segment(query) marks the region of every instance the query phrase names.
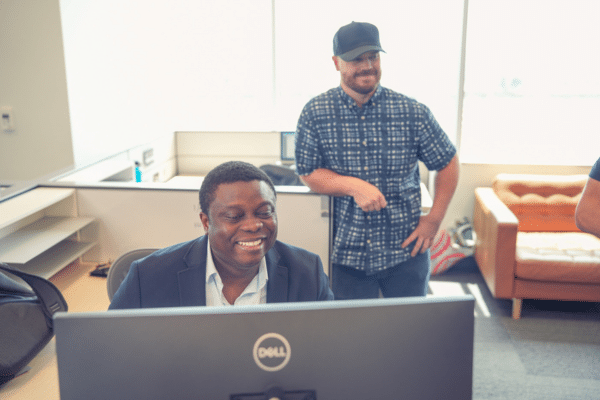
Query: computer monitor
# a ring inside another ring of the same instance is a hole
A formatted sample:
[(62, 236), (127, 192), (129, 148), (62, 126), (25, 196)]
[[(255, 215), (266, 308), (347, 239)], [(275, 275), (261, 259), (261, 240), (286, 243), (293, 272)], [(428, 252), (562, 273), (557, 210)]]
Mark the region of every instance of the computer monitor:
[(54, 320), (61, 400), (128, 399), (156, 400), (160, 399), (251, 400), (278, 398), (282, 400), (309, 399), (327, 400), (422, 399), (472, 399), (474, 300), (472, 296), (442, 298), (433, 297), (274, 304), (257, 306), (144, 309), (78, 313), (57, 313)]
[(280, 158), (283, 163), (293, 163), (295, 160), (295, 131), (285, 131), (281, 133), (281, 153)]

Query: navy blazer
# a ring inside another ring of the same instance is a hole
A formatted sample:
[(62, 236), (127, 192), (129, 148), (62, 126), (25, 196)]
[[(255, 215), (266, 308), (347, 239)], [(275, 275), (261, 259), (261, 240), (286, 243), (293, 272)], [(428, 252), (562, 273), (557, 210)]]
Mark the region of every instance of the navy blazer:
[[(127, 275), (112, 299), (109, 309), (150, 308), (157, 307), (202, 306), (206, 305), (205, 280), (206, 276), (207, 236), (203, 236), (196, 239), (159, 250), (144, 258), (133, 262)], [(277, 241), (265, 256), (268, 274), (267, 289), (267, 303), (332, 300), (333, 294), (329, 286), (329, 281), (319, 256), (302, 249)]]

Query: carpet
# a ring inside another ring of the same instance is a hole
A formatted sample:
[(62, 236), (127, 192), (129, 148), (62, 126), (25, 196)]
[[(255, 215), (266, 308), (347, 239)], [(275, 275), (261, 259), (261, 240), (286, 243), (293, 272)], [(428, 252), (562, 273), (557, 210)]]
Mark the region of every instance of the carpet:
[(466, 257), (446, 272), (431, 278), (430, 291), (431, 296), (441, 287), (472, 294), (476, 297), (474, 349), (473, 400), (600, 400), (600, 303), (529, 300), (524, 301), (522, 318), (514, 321), (511, 316), (512, 301), (508, 300), (494, 299), (488, 289), (472, 257)]

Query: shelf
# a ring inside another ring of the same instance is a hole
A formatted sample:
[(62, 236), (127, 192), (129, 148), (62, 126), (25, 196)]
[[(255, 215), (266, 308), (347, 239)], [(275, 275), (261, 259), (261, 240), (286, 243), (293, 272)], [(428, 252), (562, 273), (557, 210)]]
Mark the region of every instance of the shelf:
[(0, 229), (4, 228), (20, 220), (25, 216), (40, 211), (74, 195), (75, 189), (49, 188), (38, 188), (22, 194), (14, 198), (0, 203)]
[(0, 240), (0, 260), (6, 263), (13, 264), (25, 264), (41, 253), (49, 249), (53, 246), (66, 239), (81, 229), (93, 222), (94, 218), (72, 217), (44, 217), (31, 224), (1, 239)]
[(96, 245), (94, 231), (89, 229), (82, 235), (82, 231), (94, 223), (95, 218), (77, 217), (76, 191), (72, 189), (50, 188), (37, 188), (0, 203), (0, 261), (8, 264), (17, 269), (46, 278), (53, 276), (62, 269), (78, 259)]
[(8, 263), (9, 265), (22, 271), (48, 279), (65, 267), (81, 256), (97, 244), (96, 243), (78, 242), (65, 240), (53, 247), (37, 256), (24, 264), (16, 264)]

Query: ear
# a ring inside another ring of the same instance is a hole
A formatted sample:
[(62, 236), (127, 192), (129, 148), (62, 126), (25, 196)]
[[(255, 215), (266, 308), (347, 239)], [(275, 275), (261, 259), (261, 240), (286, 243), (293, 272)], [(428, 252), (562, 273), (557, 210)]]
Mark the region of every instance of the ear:
[(340, 58), (337, 56), (332, 56), (332, 59), (335, 65), (337, 71), (340, 71)]
[(202, 212), (199, 214), (201, 222), (203, 226), (205, 233), (208, 233), (209, 225), (209, 220), (208, 215)]

